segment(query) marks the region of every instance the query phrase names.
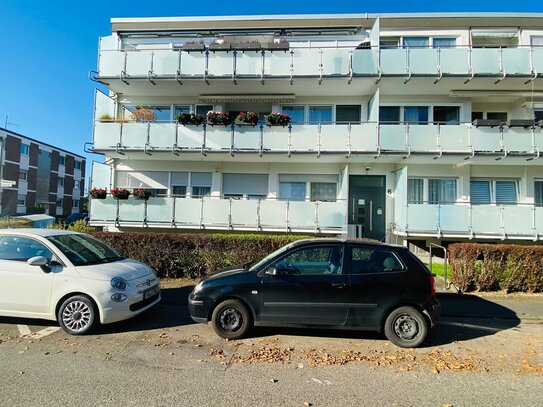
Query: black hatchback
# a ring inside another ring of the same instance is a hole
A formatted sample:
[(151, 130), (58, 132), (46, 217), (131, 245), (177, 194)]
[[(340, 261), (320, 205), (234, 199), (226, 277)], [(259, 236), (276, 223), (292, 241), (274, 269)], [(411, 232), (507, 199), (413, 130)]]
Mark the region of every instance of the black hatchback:
[(283, 247), (253, 265), (248, 264), (241, 268), (221, 271), (205, 278), (197, 285), (189, 296), (189, 309), (193, 321), (205, 323), (211, 321), (215, 331), (220, 337), (234, 339), (242, 338), (252, 326), (312, 327), (384, 331), (387, 338), (400, 347), (417, 347), (424, 341), (430, 328), (438, 320), (441, 305), (436, 300), (433, 276), (421, 261), (405, 247), (353, 240), (325, 239), (300, 240)]

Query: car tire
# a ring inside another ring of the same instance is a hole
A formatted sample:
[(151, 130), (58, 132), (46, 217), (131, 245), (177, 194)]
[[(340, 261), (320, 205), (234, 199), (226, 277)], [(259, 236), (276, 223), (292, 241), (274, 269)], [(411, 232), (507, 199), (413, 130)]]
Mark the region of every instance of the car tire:
[(245, 305), (238, 300), (225, 300), (217, 305), (214, 310), (211, 318), (214, 331), (222, 338), (229, 339), (239, 339), (245, 336), (251, 327), (251, 316)]
[(65, 300), (59, 308), (57, 315), (57, 320), (64, 331), (72, 335), (83, 335), (92, 331), (97, 322), (97, 313), (96, 308), (92, 300), (86, 296), (80, 295), (76, 295)]
[(405, 348), (414, 348), (420, 346), (426, 338), (428, 333), (428, 324), (427, 320), (423, 314), (413, 307), (409, 306), (404, 306), (395, 309), (389, 314), (385, 321), (384, 330), (386, 336), (391, 342), (400, 347)]

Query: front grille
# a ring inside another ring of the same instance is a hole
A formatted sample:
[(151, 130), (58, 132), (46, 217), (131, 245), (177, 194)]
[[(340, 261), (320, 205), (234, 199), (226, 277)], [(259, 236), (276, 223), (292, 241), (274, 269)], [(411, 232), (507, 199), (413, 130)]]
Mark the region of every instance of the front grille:
[(159, 298), (160, 293), (157, 293), (157, 294), (142, 301), (130, 305), (129, 309), (132, 311), (136, 311), (143, 308), (152, 303), (158, 298)]

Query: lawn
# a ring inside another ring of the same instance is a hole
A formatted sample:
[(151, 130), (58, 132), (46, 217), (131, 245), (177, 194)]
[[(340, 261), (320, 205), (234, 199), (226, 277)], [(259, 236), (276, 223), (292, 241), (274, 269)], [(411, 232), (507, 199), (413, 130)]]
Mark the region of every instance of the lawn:
[[(437, 276), (444, 277), (444, 265), (436, 262), (432, 264), (432, 270), (431, 268), (432, 273), (436, 274)], [(448, 267), (447, 270), (448, 278), (450, 274), (450, 267)], [(426, 264), (427, 268), (430, 269), (429, 264)]]

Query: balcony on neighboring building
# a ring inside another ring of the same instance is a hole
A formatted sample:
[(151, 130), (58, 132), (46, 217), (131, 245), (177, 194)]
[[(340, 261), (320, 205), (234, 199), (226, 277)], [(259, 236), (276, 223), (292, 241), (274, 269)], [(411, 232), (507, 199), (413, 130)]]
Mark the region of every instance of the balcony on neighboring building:
[(210, 197), (190, 198), (170, 196), (160, 197), (152, 197), (148, 200), (138, 200), (131, 197), (125, 200), (118, 200), (109, 196), (105, 199), (90, 199), (90, 224), (96, 226), (167, 228), (215, 230), (264, 231), (311, 233), (341, 234), (346, 222), (347, 203), (343, 199), (332, 202), (310, 201), (296, 201), (268, 199), (242, 199)]

